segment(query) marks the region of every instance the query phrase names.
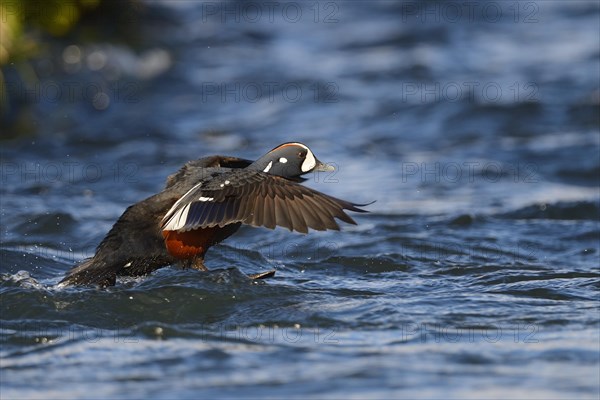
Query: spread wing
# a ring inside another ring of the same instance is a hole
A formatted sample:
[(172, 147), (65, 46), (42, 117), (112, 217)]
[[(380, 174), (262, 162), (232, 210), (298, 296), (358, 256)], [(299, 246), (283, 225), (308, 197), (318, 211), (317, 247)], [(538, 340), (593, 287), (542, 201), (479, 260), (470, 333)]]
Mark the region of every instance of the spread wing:
[(178, 200), (166, 214), (161, 222), (161, 230), (185, 231), (202, 228), (227, 225), (238, 222), (250, 225), (266, 227), (272, 229), (276, 226), (286, 227), (291, 231), (307, 233), (309, 228), (316, 230), (340, 230), (335, 218), (351, 224), (357, 223), (343, 211), (367, 212), (357, 207), (362, 205), (348, 202), (319, 192), (283, 178), (258, 171), (239, 170), (227, 172), (197, 184)]

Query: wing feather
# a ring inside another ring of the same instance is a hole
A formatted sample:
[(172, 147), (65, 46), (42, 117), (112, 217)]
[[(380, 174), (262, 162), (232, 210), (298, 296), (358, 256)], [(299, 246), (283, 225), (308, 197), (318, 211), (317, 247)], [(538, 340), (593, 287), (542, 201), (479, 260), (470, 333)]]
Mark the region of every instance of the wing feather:
[[(274, 198), (270, 196), (267, 191), (267, 195), (262, 199), (263, 215), (263, 220), (261, 225), (270, 229), (275, 229), (276, 225), (274, 210)], [(260, 201), (258, 206), (260, 207)]]
[(293, 232), (293, 225), (292, 220), (288, 212), (288, 207), (286, 207), (285, 200), (279, 196), (274, 197), (275, 203), (274, 207), (276, 219), (276, 225), (284, 227)]
[(299, 212), (303, 220), (305, 225), (309, 228), (320, 231), (325, 230), (325, 226), (321, 220), (319, 215), (315, 211), (310, 208), (313, 207), (306, 202), (306, 197), (305, 195), (302, 201), (297, 201), (296, 199), (288, 200), (289, 207), (292, 207)]
[(255, 226), (261, 226), (273, 229), (278, 225), (293, 231), (307, 233), (309, 228), (316, 230), (340, 230), (337, 219), (353, 225), (357, 223), (344, 211), (367, 212), (357, 207), (359, 205), (327, 195), (284, 178), (253, 170), (239, 169), (234, 171), (223, 169), (216, 173), (210, 174), (181, 197), (165, 215), (162, 221), (162, 229), (183, 231), (216, 226), (222, 227), (226, 225), (240, 222)]
[(318, 202), (311, 196), (306, 196), (305, 199), (306, 202), (305, 207), (309, 209), (316, 215), (318, 219), (321, 223), (322, 229), (318, 230), (328, 230), (326, 229), (338, 230), (340, 229), (333, 217), (327, 210), (324, 205)]
[(304, 219), (300, 213), (292, 207), (288, 207), (286, 204), (285, 208), (286, 207), (289, 213), (291, 220), (292, 220), (293, 230), (297, 231), (304, 234), (308, 233), (308, 228)]

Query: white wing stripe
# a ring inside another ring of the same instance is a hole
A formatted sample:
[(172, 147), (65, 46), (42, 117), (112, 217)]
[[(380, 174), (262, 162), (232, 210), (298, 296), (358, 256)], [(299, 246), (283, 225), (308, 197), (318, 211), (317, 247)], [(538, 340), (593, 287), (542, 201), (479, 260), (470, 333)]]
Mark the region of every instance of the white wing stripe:
[(173, 231), (178, 230), (184, 227), (186, 223), (190, 207), (191, 204), (187, 204), (185, 207), (175, 212), (175, 213), (169, 220), (165, 226), (164, 224), (163, 230), (168, 230)]
[(200, 187), (203, 184), (200, 182), (194, 186), (189, 190), (177, 201), (174, 204), (165, 215), (161, 221), (161, 224), (165, 223), (165, 221), (169, 219), (175, 212), (184, 199), (193, 191)]

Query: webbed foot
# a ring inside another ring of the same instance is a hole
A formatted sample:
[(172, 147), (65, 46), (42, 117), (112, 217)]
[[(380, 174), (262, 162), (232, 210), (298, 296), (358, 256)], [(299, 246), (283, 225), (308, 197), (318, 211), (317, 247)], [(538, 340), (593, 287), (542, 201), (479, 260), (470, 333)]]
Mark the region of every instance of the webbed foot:
[(261, 279), (270, 278), (274, 276), (276, 272), (276, 270), (269, 270), (271, 271), (267, 271), (253, 274), (248, 274), (248, 276), (249, 278), (254, 280)]

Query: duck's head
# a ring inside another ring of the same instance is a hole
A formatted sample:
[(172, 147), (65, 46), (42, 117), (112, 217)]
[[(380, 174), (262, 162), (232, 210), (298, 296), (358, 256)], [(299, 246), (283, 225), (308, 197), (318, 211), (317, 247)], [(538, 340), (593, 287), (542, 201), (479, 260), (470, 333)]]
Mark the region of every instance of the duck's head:
[(306, 145), (296, 142), (292, 142), (279, 145), (254, 162), (248, 168), (256, 169), (269, 174), (283, 177), (289, 179), (296, 179), (302, 175), (310, 172), (319, 171), (333, 171), (335, 167), (323, 163), (316, 158), (311, 150)]

